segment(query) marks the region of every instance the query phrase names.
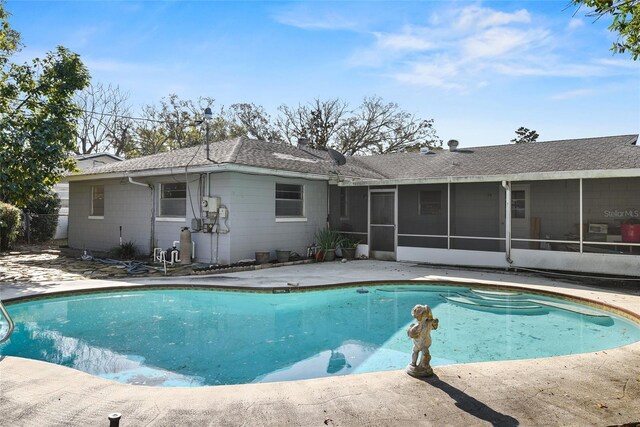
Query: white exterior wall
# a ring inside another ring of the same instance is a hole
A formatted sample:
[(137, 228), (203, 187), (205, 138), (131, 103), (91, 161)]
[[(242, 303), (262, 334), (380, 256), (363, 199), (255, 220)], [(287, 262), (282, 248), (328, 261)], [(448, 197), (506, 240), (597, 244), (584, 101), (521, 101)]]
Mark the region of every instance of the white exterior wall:
[[(275, 259), (275, 249), (282, 249), (294, 251), (304, 256), (308, 245), (313, 242), (315, 231), (325, 226), (327, 214), (327, 182), (259, 175), (251, 175), (232, 172), (210, 174), (210, 190), (204, 175), (202, 192), (199, 184), (200, 174), (189, 175), (189, 189), (186, 202), (186, 214), (184, 218), (159, 218), (159, 199), (160, 183), (185, 182), (185, 175), (164, 176), (143, 179), (136, 178), (136, 182), (151, 184), (154, 188), (154, 247), (169, 248), (175, 240), (179, 242), (181, 227), (191, 226), (191, 220), (201, 215), (200, 201), (203, 196), (218, 196), (229, 213), (227, 223), (221, 225), (221, 230), (230, 229), (227, 234), (192, 232), (192, 239), (195, 243), (195, 262), (225, 264), (255, 257), (255, 251), (270, 251)], [(123, 226), (123, 241), (135, 241), (140, 253), (150, 253), (152, 206), (151, 189), (130, 183), (124, 178), (111, 180), (72, 182), (70, 186), (70, 215), (69, 246), (80, 249), (108, 250), (119, 244), (119, 226)], [(275, 182), (304, 185), (304, 218), (283, 222), (277, 221), (275, 215)], [(92, 185), (104, 185), (105, 211), (103, 219), (90, 219)]]
[[(254, 258), (256, 251), (270, 251), (274, 259), (276, 249), (292, 250), (305, 257), (307, 246), (313, 242), (316, 231), (326, 226), (327, 210), (327, 183), (323, 181), (315, 181), (299, 179), (229, 173), (227, 179), (226, 193), (222, 198), (222, 204), (229, 206), (229, 225), (231, 232), (224, 237), (230, 241), (230, 258), (232, 262), (241, 259)], [(275, 183), (294, 184), (304, 185), (304, 220), (291, 222), (279, 222), (275, 215)], [(214, 181), (214, 194), (216, 186)], [(221, 179), (215, 176), (216, 180)]]
[[(124, 180), (115, 179), (110, 180), (71, 182), (69, 188), (70, 197), (69, 204), (69, 246), (73, 248), (106, 251), (119, 244), (119, 227), (122, 226), (122, 237), (124, 242), (134, 241), (139, 251), (144, 254), (149, 253), (150, 233), (151, 191), (147, 188), (131, 184)], [(94, 185), (104, 185), (104, 219), (88, 219), (91, 213), (92, 193), (90, 188)]]
[(501, 268), (524, 268), (569, 271), (584, 273), (591, 273), (636, 276), (640, 277), (640, 263), (637, 255), (617, 255), (589, 253), (582, 253), (518, 249), (512, 249), (511, 256), (513, 264), (507, 263), (504, 252), (494, 252), (406, 247), (397, 247), (397, 260), (399, 261), (460, 266), (467, 266)]

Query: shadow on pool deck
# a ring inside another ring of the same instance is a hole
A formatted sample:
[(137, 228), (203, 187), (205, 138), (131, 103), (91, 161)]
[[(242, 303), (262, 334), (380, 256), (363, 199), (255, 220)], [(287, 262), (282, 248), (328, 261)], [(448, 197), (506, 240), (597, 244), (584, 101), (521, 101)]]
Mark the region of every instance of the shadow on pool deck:
[(455, 402), (455, 406), (469, 414), (490, 423), (495, 426), (513, 427), (521, 425), (518, 420), (508, 415), (496, 411), (487, 405), (457, 388), (440, 379), (435, 373), (433, 376), (422, 380), (423, 382), (432, 386), (442, 391), (451, 397)]

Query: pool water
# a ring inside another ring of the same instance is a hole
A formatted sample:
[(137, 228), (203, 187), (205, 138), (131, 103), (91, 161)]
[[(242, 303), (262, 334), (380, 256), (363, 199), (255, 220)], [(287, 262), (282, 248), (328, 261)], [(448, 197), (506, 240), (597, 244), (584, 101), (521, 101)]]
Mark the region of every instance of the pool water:
[(432, 333), (432, 365), (545, 357), (603, 350), (640, 341), (640, 326), (611, 313), (539, 295), (481, 295), (466, 288), (422, 285), (374, 285), (363, 289), (347, 288), (278, 294), (205, 290), (139, 290), (60, 297), (14, 304), (7, 307), (17, 326), (11, 340), (0, 347), (0, 354), (24, 357), (64, 365), (101, 377), (125, 383), (164, 386), (196, 386), (289, 380), (405, 368), (410, 359), (412, 341), (407, 337), (406, 329), (414, 320), (409, 313), (415, 304), (428, 304), (440, 322), (440, 328)]

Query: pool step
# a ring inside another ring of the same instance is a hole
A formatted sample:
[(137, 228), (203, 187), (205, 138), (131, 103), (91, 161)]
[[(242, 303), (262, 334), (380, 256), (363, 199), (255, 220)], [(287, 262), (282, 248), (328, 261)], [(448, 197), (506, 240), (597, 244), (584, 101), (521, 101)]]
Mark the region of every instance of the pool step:
[(500, 304), (522, 305), (531, 304), (555, 308), (561, 310), (578, 314), (585, 316), (588, 320), (601, 325), (609, 325), (613, 324), (613, 319), (606, 314), (589, 308), (571, 304), (528, 297), (520, 293), (516, 292), (487, 291), (475, 289), (472, 289), (465, 295), (464, 293), (460, 295), (472, 301), (477, 301), (481, 304), (483, 303), (479, 301), (490, 302)]
[(477, 295), (473, 293), (469, 292), (463, 292), (456, 295), (476, 302), (480, 304), (497, 305), (522, 306), (532, 305), (537, 305), (537, 304), (526, 298), (515, 299), (493, 298), (486, 297)]
[(529, 299), (530, 302), (547, 306), (579, 314), (585, 316), (589, 320), (602, 325), (608, 325), (613, 324), (613, 319), (608, 315), (589, 308), (558, 302), (534, 299)]
[(495, 291), (489, 290), (471, 289), (470, 292), (471, 292), (479, 295), (500, 298), (498, 297), (510, 297), (519, 296), (523, 294), (519, 292), (507, 291)]
[(530, 314), (543, 314), (547, 312), (546, 308), (544, 306), (532, 304), (526, 305), (513, 305), (490, 301), (485, 301), (484, 303), (478, 300), (474, 300), (460, 296), (454, 296), (440, 295), (445, 299), (455, 304), (474, 309), (499, 313), (509, 312), (513, 314), (521, 314), (525, 315)]

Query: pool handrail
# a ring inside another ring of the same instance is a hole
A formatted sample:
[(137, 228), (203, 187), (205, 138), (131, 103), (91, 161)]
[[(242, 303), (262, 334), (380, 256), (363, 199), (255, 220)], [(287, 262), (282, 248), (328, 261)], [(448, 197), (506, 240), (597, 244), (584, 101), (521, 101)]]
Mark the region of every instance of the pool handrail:
[(5, 318), (7, 322), (9, 327), (8, 331), (4, 337), (0, 339), (0, 344), (1, 344), (8, 340), (12, 334), (14, 330), (14, 323), (12, 319), (1, 300), (0, 301), (0, 311)]

